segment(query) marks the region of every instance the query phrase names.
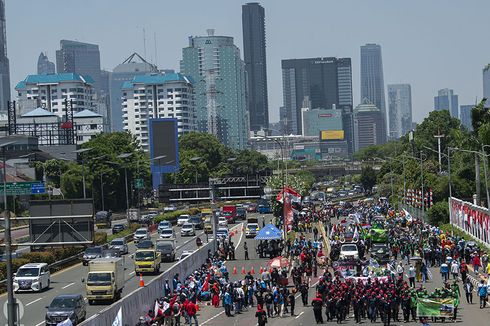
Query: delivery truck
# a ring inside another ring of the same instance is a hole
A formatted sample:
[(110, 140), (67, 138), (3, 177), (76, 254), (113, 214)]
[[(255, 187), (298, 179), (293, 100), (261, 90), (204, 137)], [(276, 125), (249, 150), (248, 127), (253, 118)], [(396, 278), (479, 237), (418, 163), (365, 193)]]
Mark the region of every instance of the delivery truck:
[(86, 281), (86, 297), (90, 305), (98, 301), (107, 301), (105, 300), (115, 301), (119, 300), (121, 297), (125, 282), (124, 277), (124, 261), (122, 257), (116, 258), (98, 258), (90, 261), (88, 264), (89, 269)]

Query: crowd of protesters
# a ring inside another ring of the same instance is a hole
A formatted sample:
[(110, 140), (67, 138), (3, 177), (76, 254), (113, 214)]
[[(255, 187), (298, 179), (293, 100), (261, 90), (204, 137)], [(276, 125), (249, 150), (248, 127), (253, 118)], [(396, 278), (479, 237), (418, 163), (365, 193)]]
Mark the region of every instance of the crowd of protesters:
[[(417, 320), (417, 298), (448, 298), (453, 300), (452, 320), (456, 320), (461, 293), (465, 294), (466, 301), (472, 305), (474, 286), (469, 277), (470, 265), (475, 277), (482, 273), (490, 274), (490, 262), (486, 253), (475, 244), (458, 237), (453, 237), (437, 228), (390, 209), (387, 204), (375, 205), (360, 202), (355, 205), (311, 207), (299, 210), (294, 216), (291, 231), (286, 241), (260, 241), (255, 247), (260, 258), (273, 258), (281, 255), (288, 258), (290, 265), (286, 268), (265, 268), (255, 275), (249, 272), (238, 281), (231, 280), (225, 261), (235, 259), (235, 246), (231, 237), (218, 239), (218, 251), (213, 254), (209, 251), (207, 262), (191, 275), (183, 279), (177, 275), (170, 281), (165, 281), (165, 290), (161, 298), (156, 300), (155, 307), (142, 317), (138, 326), (149, 325), (198, 325), (197, 311), (203, 302), (209, 302), (212, 308), (223, 309), (225, 317), (230, 318), (256, 307), (255, 316), (259, 325), (265, 325), (269, 318), (295, 316), (297, 297), (303, 306), (312, 306), (316, 322), (333, 321), (341, 324), (353, 314), (356, 323), (382, 321), (386, 326), (393, 322)], [(386, 244), (390, 250), (391, 260), (381, 274), (374, 274), (366, 267), (372, 265), (373, 257), (368, 257), (373, 241), (366, 226), (372, 226), (378, 222), (386, 232)], [(339, 247), (346, 241), (355, 241), (359, 249), (359, 260), (354, 263), (358, 267), (353, 274), (346, 275), (332, 267), (332, 263), (338, 260)], [(431, 278), (430, 268), (438, 268), (444, 282), (434, 292), (428, 293), (423, 284)], [(487, 287), (482, 281), (476, 286), (481, 308), (486, 306)], [(309, 299), (309, 291), (314, 287), (316, 295)], [(248, 260), (248, 247), (245, 241), (243, 249)], [(324, 226), (325, 230), (319, 230), (318, 224)], [(326, 241), (330, 247), (327, 253)], [(318, 280), (312, 285), (312, 278)], [(279, 218), (276, 223), (281, 227)]]

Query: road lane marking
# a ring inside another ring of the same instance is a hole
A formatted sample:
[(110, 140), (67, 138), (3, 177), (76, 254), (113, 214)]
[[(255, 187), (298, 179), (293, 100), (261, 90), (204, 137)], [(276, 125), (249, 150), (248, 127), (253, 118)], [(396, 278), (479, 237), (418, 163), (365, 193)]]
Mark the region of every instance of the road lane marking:
[(65, 289), (75, 284), (75, 282), (71, 283), (61, 288), (64, 289)]
[(135, 274), (135, 271), (134, 271), (130, 273), (129, 274), (130, 277), (132, 275)]
[(26, 304), (25, 306), (28, 306), (43, 299), (44, 298), (39, 298)]
[(221, 312), (207, 320), (201, 323), (201, 325), (203, 325), (213, 320), (224, 313), (226, 311), (221, 311)]
[(44, 325), (45, 321), (44, 321), (42, 322), (41, 322), (35, 325), (35, 326), (39, 326)]
[(304, 312), (304, 311), (301, 312), (300, 313), (300, 314), (294, 318), (296, 319), (300, 318), (301, 315), (305, 313)]

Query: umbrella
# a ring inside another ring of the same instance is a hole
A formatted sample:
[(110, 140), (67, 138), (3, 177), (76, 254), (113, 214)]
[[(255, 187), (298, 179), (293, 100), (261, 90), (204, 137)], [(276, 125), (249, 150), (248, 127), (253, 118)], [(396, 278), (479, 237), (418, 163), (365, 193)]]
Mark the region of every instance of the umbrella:
[(289, 261), (288, 259), (281, 256), (271, 259), (268, 263), (268, 266), (271, 268), (278, 268), (288, 267), (289, 265)]

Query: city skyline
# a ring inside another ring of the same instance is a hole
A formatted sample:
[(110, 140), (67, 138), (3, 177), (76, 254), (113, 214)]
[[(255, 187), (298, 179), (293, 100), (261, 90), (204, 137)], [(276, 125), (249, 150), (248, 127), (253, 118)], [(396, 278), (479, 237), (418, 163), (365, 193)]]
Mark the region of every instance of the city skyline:
[[(433, 107), (433, 94), (443, 87), (450, 87), (458, 93), (462, 102), (471, 103), (482, 96), (481, 70), (490, 60), (488, 45), (483, 44), (481, 50), (472, 52), (469, 56), (464, 50), (474, 45), (476, 39), (465, 37), (475, 30), (486, 30), (488, 26), (484, 13), (490, 6), (489, 2), (479, 1), (471, 6), (456, 5), (439, 7), (440, 1), (427, 2), (393, 3), (382, 1), (339, 3), (311, 1), (312, 7), (329, 9), (328, 19), (321, 19), (323, 10), (310, 11), (310, 6), (303, 7), (287, 3), (275, 3), (271, 1), (260, 1), (261, 5), (267, 10), (267, 56), (270, 122), (279, 120), (279, 108), (282, 104), (281, 59), (332, 55), (352, 58), (354, 105), (359, 103), (360, 46), (366, 43), (376, 43), (383, 46), (384, 84), (406, 82), (412, 85), (414, 121), (421, 121)], [(145, 21), (136, 21), (130, 24), (117, 18), (130, 14), (130, 6), (124, 6), (124, 2), (106, 1), (102, 2), (89, 0), (72, 6), (81, 16), (91, 14), (92, 24), (81, 29), (71, 22), (69, 15), (61, 15), (54, 0), (47, 0), (42, 3), (22, 0), (6, 3), (7, 40), (29, 40), (29, 42), (9, 42), (9, 56), (11, 63), (11, 86), (15, 84), (24, 77), (35, 72), (35, 59), (42, 50), (52, 59), (61, 39), (72, 39), (100, 45), (102, 68), (111, 69), (124, 60), (128, 53), (136, 51), (162, 67), (177, 69), (182, 48), (185, 44), (187, 35), (195, 35), (207, 28), (215, 28), (225, 35), (234, 36), (236, 44), (242, 44), (241, 7), (246, 1), (215, 1), (212, 12), (208, 4), (194, 3), (190, 19), (178, 32), (168, 33), (161, 32), (181, 19), (177, 13), (183, 11), (189, 3), (176, 3), (170, 7), (156, 1), (149, 1), (156, 8), (145, 17)], [(351, 24), (340, 29), (334, 28), (341, 25), (342, 15), (335, 15), (336, 11), (347, 11), (352, 15)], [(27, 21), (20, 17), (26, 5), (40, 14)], [(302, 27), (298, 28), (296, 24), (283, 24), (285, 20), (303, 19)], [(166, 10), (169, 14), (167, 19), (161, 21), (158, 8)], [(307, 38), (300, 36), (309, 30), (325, 30), (321, 33), (313, 33)], [(31, 38), (32, 29), (43, 33), (43, 38)], [(143, 48), (143, 28), (146, 29), (146, 57)], [(155, 56), (153, 46), (154, 31), (156, 32), (157, 52)], [(450, 23), (456, 20), (469, 23), (455, 25)], [(447, 17), (435, 23), (434, 16)], [(458, 39), (460, 46), (454, 47), (453, 39)], [(433, 39), (438, 39), (438, 46), (434, 47)], [(395, 37), (401, 32), (405, 34), (403, 38)], [(413, 16), (417, 16), (417, 24), (413, 24)], [(458, 61), (461, 56), (471, 60)], [(64, 29), (53, 28), (57, 25), (63, 25)], [(282, 42), (285, 38), (295, 42)], [(398, 26), (392, 32), (390, 26)], [(130, 44), (123, 40), (135, 40)]]

